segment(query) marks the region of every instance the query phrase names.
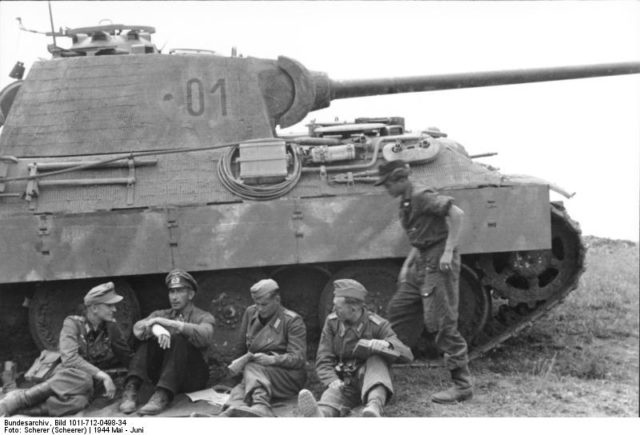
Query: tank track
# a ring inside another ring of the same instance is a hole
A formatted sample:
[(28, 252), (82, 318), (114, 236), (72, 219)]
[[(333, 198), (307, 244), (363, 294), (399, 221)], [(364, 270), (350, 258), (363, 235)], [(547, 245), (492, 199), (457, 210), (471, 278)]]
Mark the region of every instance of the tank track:
[(512, 307), (507, 304), (501, 306), (497, 316), (493, 317), (483, 332), (483, 337), (479, 337), (478, 343), (470, 349), (469, 356), (470, 361), (477, 358), (498, 347), (508, 339), (515, 336), (530, 326), (564, 301), (568, 294), (577, 288), (580, 277), (584, 271), (584, 263), (586, 248), (582, 242), (579, 224), (571, 219), (561, 203), (551, 203), (551, 214), (560, 225), (560, 230), (568, 234), (575, 245), (575, 264), (566, 283), (562, 289), (546, 300), (537, 302), (533, 308), (530, 304), (522, 303)]

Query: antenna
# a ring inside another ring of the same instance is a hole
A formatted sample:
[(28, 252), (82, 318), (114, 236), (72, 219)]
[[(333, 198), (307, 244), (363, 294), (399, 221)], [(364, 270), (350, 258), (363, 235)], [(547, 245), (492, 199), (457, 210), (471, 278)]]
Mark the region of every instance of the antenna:
[(56, 47), (57, 47), (56, 37), (55, 30), (54, 26), (52, 13), (51, 2), (52, 1), (48, 0), (48, 5), (50, 20), (52, 34), (53, 40), (53, 46)]

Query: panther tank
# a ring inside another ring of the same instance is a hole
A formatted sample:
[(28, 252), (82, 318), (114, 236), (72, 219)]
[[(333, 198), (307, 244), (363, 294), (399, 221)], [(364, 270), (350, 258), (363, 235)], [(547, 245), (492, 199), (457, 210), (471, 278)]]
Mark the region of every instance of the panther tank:
[[(184, 49), (161, 53), (151, 41), (154, 27), (115, 24), (63, 30), (55, 36), (71, 38), (71, 48), (49, 47), (52, 59), (36, 61), (23, 79), (20, 65), (12, 72), (16, 80), (0, 92), (0, 241), (0, 298), (6, 312), (19, 312), (21, 304), (28, 305), (29, 331), (37, 348), (55, 348), (61, 324), (91, 286), (111, 279), (125, 299), (116, 314), (125, 325), (167, 304), (163, 275), (176, 266), (193, 273), (201, 285), (195, 303), (213, 313), (217, 319), (215, 359), (228, 361), (244, 308), (251, 303), (248, 288), (260, 278), (272, 277), (281, 285), (283, 304), (304, 316), (311, 348), (317, 343), (322, 322), (331, 308), (333, 279), (352, 277), (368, 287), (371, 309), (382, 313), (396, 286), (398, 271), (410, 247), (397, 218), (397, 201), (376, 185), (378, 164), (399, 158), (410, 162), (413, 180), (452, 196), (466, 215), (459, 248), (462, 254), (460, 329), (470, 344), (472, 359), (495, 347), (544, 315), (576, 288), (585, 264), (579, 226), (568, 216), (561, 202), (550, 202), (550, 190), (570, 197), (563, 189), (537, 177), (505, 174), (479, 161), (446, 133), (434, 128), (409, 132), (401, 116), (362, 117), (349, 122), (312, 122), (302, 134), (277, 134), (276, 127), (289, 128), (336, 99), (639, 73), (640, 63), (625, 63), (340, 81), (333, 80), (323, 73), (311, 71), (292, 58), (263, 59)], [(24, 345), (15, 335), (4, 337), (5, 360), (18, 355)], [(422, 346), (421, 322), (418, 317), (411, 346)]]

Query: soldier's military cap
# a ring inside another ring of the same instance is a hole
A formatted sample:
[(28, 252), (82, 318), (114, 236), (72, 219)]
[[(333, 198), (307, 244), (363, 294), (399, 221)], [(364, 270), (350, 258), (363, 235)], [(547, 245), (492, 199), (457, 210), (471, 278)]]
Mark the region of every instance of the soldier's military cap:
[(84, 305), (103, 304), (114, 304), (119, 302), (124, 298), (115, 292), (115, 288), (113, 282), (107, 282), (94, 287), (85, 295), (84, 300)]
[(181, 269), (175, 269), (170, 271), (166, 277), (165, 282), (168, 289), (181, 288), (188, 288), (197, 291), (198, 287), (196, 280), (187, 272)]
[(368, 292), (362, 284), (355, 280), (351, 279), (338, 279), (333, 282), (334, 288), (334, 297), (347, 297), (352, 298), (358, 300), (365, 301)]
[(383, 163), (378, 167), (378, 171), (379, 179), (373, 184), (377, 186), (384, 184), (391, 176), (397, 174), (401, 174), (407, 176), (409, 175), (409, 165), (402, 160), (394, 160), (387, 162)]
[(274, 279), (262, 279), (254, 284), (250, 289), (251, 294), (253, 298), (258, 298), (266, 295), (280, 288)]

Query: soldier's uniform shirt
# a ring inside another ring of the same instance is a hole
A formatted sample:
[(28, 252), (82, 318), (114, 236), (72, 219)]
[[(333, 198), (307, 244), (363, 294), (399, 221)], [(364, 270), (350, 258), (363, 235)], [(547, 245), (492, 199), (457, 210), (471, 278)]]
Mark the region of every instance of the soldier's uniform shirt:
[(65, 318), (59, 339), (59, 351), (61, 355), (62, 365), (66, 367), (74, 367), (82, 370), (93, 377), (101, 370), (120, 364), (128, 365), (132, 355), (131, 349), (125, 339), (120, 327), (114, 322), (103, 322), (95, 330), (86, 317), (73, 315)]
[(276, 361), (275, 365), (264, 366), (255, 362), (250, 362), (243, 368), (243, 379), (232, 391), (225, 407), (251, 404), (251, 394), (255, 388), (260, 387), (267, 391), (269, 398), (286, 398), (297, 394), (306, 382), (306, 327), (301, 316), (296, 313), (281, 306), (269, 319), (260, 319), (256, 305), (251, 305), (246, 309), (241, 322), (239, 343), (236, 347), (236, 356), (239, 357), (247, 352), (256, 353), (263, 353), (275, 356)]
[(400, 341), (387, 320), (376, 314), (364, 309), (363, 313), (359, 320), (352, 325), (344, 325), (335, 313), (331, 313), (325, 321), (316, 357), (316, 372), (321, 382), (327, 386), (335, 380), (340, 379), (335, 369), (336, 365), (341, 362), (357, 367), (357, 371), (353, 379), (342, 388), (327, 388), (321, 397), (320, 405), (329, 406), (339, 411), (342, 415), (346, 415), (352, 408), (365, 401), (368, 393), (374, 386), (383, 385), (388, 391), (389, 399), (393, 393), (393, 389), (389, 365), (381, 356), (373, 355), (365, 360), (357, 359), (353, 356), (353, 351), (359, 339), (377, 339), (384, 340), (390, 343), (393, 349), (400, 353), (400, 362), (408, 362), (414, 360), (411, 350)]
[(453, 198), (448, 196), (438, 194), (430, 189), (426, 188), (412, 193), (410, 199), (403, 199), (400, 204), (399, 216), (402, 225), (409, 239), (410, 244), (418, 249), (423, 250), (433, 245), (446, 240), (448, 233), (448, 228), (445, 219), (453, 203)]
[(88, 406), (94, 392), (94, 376), (101, 371), (119, 365), (127, 366), (132, 356), (132, 352), (119, 326), (114, 322), (104, 322), (98, 327), (94, 329), (90, 322), (83, 316), (73, 316), (65, 317), (59, 339), (59, 348), (62, 363), (56, 369), (52, 377), (48, 381), (54, 393), (46, 401), (50, 415), (57, 416), (72, 414)]
[(279, 308), (269, 320), (263, 326), (256, 305), (251, 305), (246, 310), (243, 316), (240, 329), (244, 346), (239, 346), (238, 357), (246, 352), (274, 354), (276, 358), (276, 365), (285, 368), (303, 368), (306, 361), (306, 327), (301, 317), (296, 313), (283, 307)]
[[(181, 333), (187, 340), (191, 344), (196, 347), (205, 357), (213, 341), (215, 322), (214, 316), (210, 313), (199, 308), (191, 304), (180, 313), (173, 309), (164, 309), (154, 311), (148, 316), (144, 320), (155, 318), (163, 318), (185, 322)], [(144, 329), (141, 339), (146, 340), (153, 337), (150, 326)], [(172, 336), (178, 334), (178, 330), (168, 329)], [(211, 325), (210, 329), (207, 325)]]
[(422, 305), (423, 324), (429, 332), (437, 332), (436, 343), (445, 354), (448, 367), (452, 369), (467, 363), (467, 344), (457, 329), (459, 297), (460, 256), (457, 249), (453, 251), (451, 271), (442, 271), (439, 266), (440, 260), (444, 252), (448, 230), (446, 218), (453, 203), (453, 198), (445, 195), (441, 195), (430, 189), (420, 189), (412, 192), (409, 198), (401, 200), (399, 214), (401, 223), (412, 246), (418, 249), (419, 253), (407, 271), (407, 285), (401, 285), (390, 301), (387, 310), (392, 326), (403, 340), (411, 342), (407, 337), (416, 333), (413, 320)]
[(190, 303), (181, 313), (173, 309), (163, 309), (152, 312), (144, 321), (155, 318), (164, 318), (184, 322), (182, 333), (173, 327), (167, 328), (171, 335), (171, 346), (167, 349), (161, 349), (149, 326), (145, 326), (145, 322), (141, 321), (134, 325), (134, 330), (142, 329), (139, 338), (142, 342), (137, 349), (129, 368), (129, 376), (136, 376), (142, 379), (148, 378), (159, 387), (165, 388), (174, 394), (199, 390), (205, 387), (209, 377), (207, 354), (213, 342), (215, 319), (212, 314), (197, 307)]

